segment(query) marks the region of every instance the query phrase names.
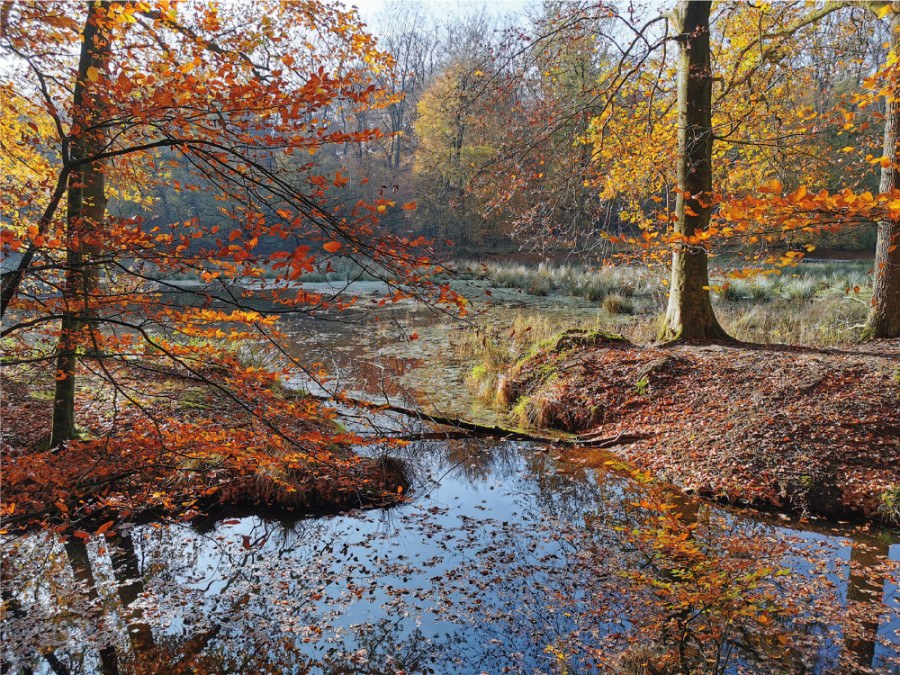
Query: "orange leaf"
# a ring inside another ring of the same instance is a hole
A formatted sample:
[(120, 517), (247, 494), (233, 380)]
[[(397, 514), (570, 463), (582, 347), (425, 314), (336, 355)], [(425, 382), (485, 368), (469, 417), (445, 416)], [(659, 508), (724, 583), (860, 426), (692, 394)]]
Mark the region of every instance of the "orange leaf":
[(331, 241), (323, 245), (323, 249), (328, 252), (333, 253), (337, 252), (343, 245), (339, 242), (335, 241)]
[(416, 200), (403, 205), (401, 208), (404, 210), (411, 210), (415, 209), (417, 206)]

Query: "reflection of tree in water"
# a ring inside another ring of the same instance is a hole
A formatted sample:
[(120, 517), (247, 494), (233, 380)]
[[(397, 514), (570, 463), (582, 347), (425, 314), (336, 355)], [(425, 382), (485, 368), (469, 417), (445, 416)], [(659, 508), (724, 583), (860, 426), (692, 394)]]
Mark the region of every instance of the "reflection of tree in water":
[(851, 549), (850, 564), (847, 586), (847, 598), (850, 619), (844, 630), (845, 662), (862, 671), (871, 668), (876, 668), (880, 666), (876, 650), (876, 643), (879, 627), (879, 617), (884, 611), (882, 600), (885, 582), (889, 577), (889, 572), (886, 568), (886, 562), (890, 546), (890, 540), (887, 536), (870, 538), (866, 541), (854, 541)]
[(587, 513), (611, 512), (616, 509), (621, 498), (623, 479), (611, 472), (603, 469), (592, 470), (567, 460), (563, 453), (552, 448), (548, 451), (533, 453), (525, 458), (528, 474), (537, 487), (536, 503), (544, 513), (554, 518), (575, 523), (581, 522)]
[(404, 627), (402, 618), (383, 618), (371, 623), (367, 623), (355, 629), (354, 634), (357, 647), (349, 652), (333, 648), (327, 650), (317, 665), (317, 671), (327, 675), (382, 675), (395, 672), (418, 673), (432, 673), (439, 672), (434, 667), (442, 661), (442, 656), (418, 628), (409, 633)]
[[(115, 645), (120, 625), (114, 611), (115, 598), (109, 592), (108, 568), (94, 570), (87, 547), (82, 540), (69, 534), (64, 544), (58, 534), (47, 533), (26, 538), (4, 540), (3, 562), (4, 615), (3, 620), (3, 672), (14, 672), (17, 665), (25, 674), (36, 670), (60, 673), (75, 672), (98, 672), (106, 674), (117, 672), (117, 654)], [(82, 649), (70, 654), (66, 650), (74, 641), (98, 647), (91, 654)]]
[(517, 476), (521, 468), (521, 443), (496, 441), (492, 439), (480, 439), (474, 438), (427, 441), (414, 441), (402, 446), (391, 446), (384, 451), (403, 460), (407, 465), (414, 487), (426, 490), (449, 476), (472, 482), (483, 481), (489, 476), (499, 479), (510, 479)]
[[(295, 521), (223, 512), (205, 523), (137, 527), (105, 541), (31, 548), (34, 559), (53, 557), (54, 574), (41, 576), (39, 592), (18, 594), (19, 616), (5, 618), (5, 628), (21, 637), (27, 620), (33, 627), (27, 662), (46, 672), (113, 672), (99, 651), (112, 647), (115, 667), (122, 673), (191, 672), (195, 673), (262, 672), (380, 673), (393, 671), (546, 672), (563, 665), (572, 672), (611, 663), (630, 668), (622, 653), (648, 660), (680, 638), (655, 628), (661, 613), (688, 619), (687, 608), (655, 603), (654, 588), (621, 573), (628, 570), (671, 583), (678, 566), (659, 549), (650, 561), (627, 533), (648, 528), (652, 512), (623, 478), (599, 475), (554, 453), (523, 444), (456, 441), (412, 443), (403, 450), (420, 475), (414, 501), (395, 509)], [(765, 673), (764, 664), (778, 663), (792, 672), (820, 672), (834, 667), (843, 639), (839, 615), (827, 603), (836, 593), (818, 583), (818, 567), (804, 577), (761, 578), (760, 587), (776, 582), (784, 599), (802, 607), (815, 592), (821, 594), (821, 618), (766, 610), (739, 615), (722, 641), (734, 662)], [(680, 515), (689, 539), (711, 563), (780, 566), (782, 533), (775, 526), (753, 525), (673, 492), (659, 497)], [(466, 502), (469, 489), (480, 490), (502, 480), (501, 511)], [(702, 672), (714, 672), (698, 661), (702, 653), (692, 642), (684, 656)], [(653, 653), (628, 651), (634, 637), (656, 642)], [(443, 479), (448, 489), (433, 501), (427, 497), (431, 485)], [(850, 585), (878, 573), (856, 568)], [(876, 566), (855, 554), (854, 561), (874, 570)], [(58, 626), (58, 641), (45, 639)]]

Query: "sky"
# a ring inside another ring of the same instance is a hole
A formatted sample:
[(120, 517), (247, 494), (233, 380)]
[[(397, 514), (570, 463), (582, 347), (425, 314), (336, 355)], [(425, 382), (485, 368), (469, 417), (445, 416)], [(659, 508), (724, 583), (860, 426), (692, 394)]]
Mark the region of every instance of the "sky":
[[(540, 5), (540, 0), (417, 0), (420, 4), (432, 13), (437, 19), (447, 19), (457, 16), (466, 15), (484, 7), (500, 16), (512, 13), (523, 13), (526, 9)], [(379, 15), (383, 13), (386, 7), (392, 4), (392, 0), (344, 0), (344, 5), (357, 7), (364, 22), (368, 24), (373, 31), (377, 33), (379, 26)], [(394, 0), (394, 2), (401, 2), (404, 0)]]

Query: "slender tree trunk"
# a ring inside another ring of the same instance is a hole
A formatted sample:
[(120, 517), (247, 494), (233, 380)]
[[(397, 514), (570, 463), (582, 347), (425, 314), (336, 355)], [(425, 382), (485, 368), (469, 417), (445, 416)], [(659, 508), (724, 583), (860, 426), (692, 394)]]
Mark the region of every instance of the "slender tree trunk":
[[(864, 333), (865, 338), (887, 338), (900, 337), (900, 220), (887, 219), (878, 223), (875, 265), (875, 277), (873, 303)], [(883, 154), (892, 161), (889, 165), (882, 167), (880, 189), (882, 193), (900, 189), (900, 177), (898, 145), (900, 141), (900, 99), (896, 92), (900, 84), (895, 82), (894, 88), (886, 98)], [(894, 2), (890, 22), (892, 52), (900, 52), (900, 3)]]
[[(66, 273), (63, 287), (61, 332), (57, 352), (57, 367), (51, 437), (51, 446), (55, 447), (75, 438), (75, 380), (79, 346), (84, 330), (88, 328), (90, 294), (97, 284), (97, 272), (90, 259), (96, 252), (84, 239), (104, 220), (106, 208), (105, 183), (102, 162), (84, 164), (70, 174), (68, 186), (66, 248)], [(88, 4), (88, 14), (85, 25), (77, 79), (73, 97), (73, 126), (69, 161), (74, 163), (95, 155), (102, 150), (104, 143), (103, 132), (95, 125), (100, 118), (98, 100), (90, 85), (92, 78), (103, 72), (108, 50), (108, 39), (101, 27), (108, 9), (108, 2)]]
[[(694, 0), (680, 0), (675, 13), (680, 45), (677, 86), (678, 106), (678, 155), (677, 178), (679, 191), (677, 196), (675, 232), (686, 237), (692, 237), (706, 229), (710, 221), (712, 192), (712, 122), (711, 118), (712, 84), (709, 24), (710, 2)], [(713, 313), (709, 291), (707, 251), (700, 245), (677, 244), (673, 257), (668, 306), (664, 324), (659, 336), (661, 340), (687, 340), (728, 339)]]

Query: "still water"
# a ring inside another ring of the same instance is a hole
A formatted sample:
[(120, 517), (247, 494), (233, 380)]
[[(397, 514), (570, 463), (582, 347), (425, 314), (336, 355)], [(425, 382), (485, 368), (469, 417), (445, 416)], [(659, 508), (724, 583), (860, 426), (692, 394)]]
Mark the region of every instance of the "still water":
[[(658, 601), (678, 580), (653, 574), (665, 560), (648, 558), (637, 533), (653, 531), (652, 510), (640, 505), (646, 490), (627, 476), (607, 470), (607, 456), (569, 458), (557, 448), (503, 441), (447, 440), (412, 443), (389, 451), (405, 459), (414, 480), (405, 502), (393, 507), (309, 517), (283, 512), (220, 512), (197, 522), (136, 524), (114, 538), (62, 542), (51, 533), (4, 541), (3, 672), (66, 673), (462, 673), (643, 672), (677, 643), (698, 672), (897, 672), (900, 620), (897, 575), (900, 546), (895, 532), (851, 529), (840, 524), (795, 522), (702, 505), (672, 496), (707, 562), (706, 573), (736, 569), (723, 592), (741, 596), (724, 601), (701, 593), (680, 595), (683, 607)], [(295, 356), (325, 360), (347, 385), (370, 398), (379, 394), (404, 405), (414, 401), (457, 415), (485, 415), (460, 386), (465, 365), (454, 361), (446, 346), (456, 325), (401, 306), (375, 324), (295, 320)], [(696, 635), (722, 636), (715, 645), (660, 631), (659, 614), (695, 617)], [(713, 630), (715, 608), (738, 607), (723, 634)], [(421, 338), (413, 346), (396, 338), (415, 330)], [(374, 423), (399, 427), (407, 422), (380, 417)], [(590, 308), (574, 306), (563, 311), (590, 313)], [(768, 571), (757, 579), (747, 574), (762, 568)], [(349, 422), (364, 431), (362, 419)]]

